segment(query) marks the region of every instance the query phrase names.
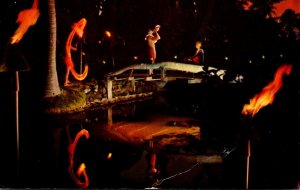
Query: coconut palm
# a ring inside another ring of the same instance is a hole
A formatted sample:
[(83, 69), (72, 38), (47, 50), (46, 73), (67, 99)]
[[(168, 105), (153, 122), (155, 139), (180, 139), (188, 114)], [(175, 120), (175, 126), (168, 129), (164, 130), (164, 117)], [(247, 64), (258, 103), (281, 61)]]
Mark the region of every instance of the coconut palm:
[(48, 65), (47, 69), (48, 69), (47, 73), (46, 84), (44, 95), (45, 98), (49, 98), (57, 96), (61, 94), (60, 86), (59, 85), (57, 72), (56, 65), (56, 46), (57, 32), (56, 13), (55, 4), (55, 0), (48, 0), (48, 5), (49, 33), (49, 41), (48, 52), (49, 50), (48, 59)]

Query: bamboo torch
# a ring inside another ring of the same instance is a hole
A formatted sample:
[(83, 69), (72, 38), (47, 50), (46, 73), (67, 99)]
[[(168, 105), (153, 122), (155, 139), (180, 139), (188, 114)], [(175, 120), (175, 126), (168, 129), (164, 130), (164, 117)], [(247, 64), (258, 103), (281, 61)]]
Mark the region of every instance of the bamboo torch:
[[(274, 75), (274, 80), (269, 83), (268, 85), (263, 88), (261, 92), (257, 94), (251, 99), (249, 104), (245, 104), (242, 111), (242, 115), (250, 116), (252, 119), (256, 113), (263, 107), (273, 103), (276, 94), (283, 84), (282, 80), (283, 76), (283, 74), (289, 75), (290, 74), (292, 69), (292, 65), (284, 64), (279, 67)], [(251, 149), (250, 135), (248, 133), (249, 137), (247, 141), (247, 153), (246, 174), (246, 190), (248, 190), (249, 184), (250, 163)]]

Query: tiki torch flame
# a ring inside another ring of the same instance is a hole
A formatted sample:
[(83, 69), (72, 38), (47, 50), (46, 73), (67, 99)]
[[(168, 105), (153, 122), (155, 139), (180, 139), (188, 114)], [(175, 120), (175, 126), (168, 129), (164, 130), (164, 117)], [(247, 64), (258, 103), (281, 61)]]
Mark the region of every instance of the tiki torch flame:
[(19, 25), (19, 26), (12, 37), (11, 38), (10, 43), (13, 44), (17, 43), (22, 39), (24, 34), (26, 33), (30, 26), (35, 25), (35, 24), (37, 21), (40, 14), (38, 7), (38, 0), (34, 0), (32, 7), (30, 9), (26, 9), (22, 11), (18, 14), (18, 17), (16, 23), (20, 24)]
[[(273, 103), (275, 95), (277, 92), (281, 87), (283, 83), (282, 81), (283, 75), (284, 74), (288, 75), (291, 73), (292, 67), (291, 65), (285, 64), (279, 67), (274, 75), (274, 79), (268, 85), (263, 88), (261, 92), (257, 94), (251, 99), (249, 104), (245, 104), (242, 110), (242, 114), (244, 115), (248, 115), (252, 117), (263, 107)], [(251, 148), (250, 141), (250, 137), (247, 142), (247, 158), (246, 179), (246, 190), (248, 190), (249, 178), (250, 162)]]
[(292, 69), (292, 65), (284, 64), (278, 68), (274, 76), (274, 80), (264, 87), (261, 92), (257, 94), (251, 99), (249, 104), (245, 104), (243, 108), (242, 113), (244, 115), (249, 115), (252, 117), (263, 107), (273, 103), (275, 95), (277, 92), (281, 87), (283, 83), (282, 81), (283, 75), (284, 74), (289, 75)]

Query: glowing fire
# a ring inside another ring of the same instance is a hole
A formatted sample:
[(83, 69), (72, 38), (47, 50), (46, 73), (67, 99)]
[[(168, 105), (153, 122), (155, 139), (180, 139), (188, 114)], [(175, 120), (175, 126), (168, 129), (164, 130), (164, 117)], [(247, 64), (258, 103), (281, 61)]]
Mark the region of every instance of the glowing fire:
[[(87, 140), (88, 138), (89, 140), (89, 133), (87, 130), (83, 129), (82, 130), (78, 132), (73, 143), (70, 144), (68, 148), (69, 156), (69, 173), (76, 184), (82, 188), (87, 188), (89, 185), (89, 179), (85, 170), (86, 167), (84, 163), (80, 164), (75, 176), (75, 174), (73, 168), (74, 163), (73, 159), (75, 150), (77, 143), (81, 136), (85, 136)], [(79, 178), (82, 174), (84, 178), (84, 179), (83, 183)]]
[(284, 12), (285, 10), (290, 9), (294, 10), (296, 13), (300, 13), (300, 1), (298, 0), (286, 0), (275, 4), (274, 7), (275, 5), (275, 12), (273, 14), (274, 18), (275, 17), (281, 16)]
[(77, 50), (77, 47), (73, 47), (72, 44), (73, 38), (75, 34), (80, 38), (82, 38), (84, 33), (84, 29), (86, 25), (87, 21), (85, 18), (82, 18), (81, 20), (76, 23), (74, 23), (73, 28), (71, 32), (68, 37), (65, 48), (66, 55), (65, 58), (65, 62), (66, 66), (70, 68), (71, 72), (75, 79), (80, 80), (80, 81), (85, 79), (88, 73), (88, 65), (85, 65), (84, 71), (82, 74), (78, 74), (75, 70), (74, 65), (71, 54), (71, 50)]
[(251, 1), (246, 1), (246, 4), (242, 7), (246, 10), (249, 10), (250, 8), (253, 4)]
[(244, 105), (242, 112), (242, 114), (246, 115), (250, 115), (252, 117), (263, 107), (269, 104), (272, 104), (274, 100), (274, 97), (278, 90), (281, 88), (282, 84), (282, 80), (283, 74), (289, 75), (293, 66), (289, 65), (285, 64), (285, 65), (280, 66), (277, 70), (274, 76), (274, 80), (264, 87), (261, 92), (257, 94), (251, 99), (249, 104)]
[(36, 23), (40, 14), (38, 7), (38, 0), (34, 0), (32, 7), (29, 9), (24, 10), (19, 13), (18, 16), (16, 23), (20, 24), (19, 25), (19, 26), (12, 37), (11, 38), (10, 43), (13, 44), (18, 43), (23, 37), (26, 32), (27, 32), (28, 28)]
[[(272, 17), (279, 17), (283, 14), (285, 10), (290, 9), (294, 10), (296, 13), (300, 13), (300, 1), (298, 0), (284, 0), (274, 4), (274, 9), (272, 13), (271, 12)], [(250, 0), (248, 0), (244, 3), (247, 3), (242, 7), (246, 10), (249, 10), (253, 4)]]
[(112, 155), (112, 153), (108, 153), (107, 158), (109, 161), (111, 159)]
[(109, 38), (111, 37), (111, 33), (109, 31), (105, 31), (106, 36)]

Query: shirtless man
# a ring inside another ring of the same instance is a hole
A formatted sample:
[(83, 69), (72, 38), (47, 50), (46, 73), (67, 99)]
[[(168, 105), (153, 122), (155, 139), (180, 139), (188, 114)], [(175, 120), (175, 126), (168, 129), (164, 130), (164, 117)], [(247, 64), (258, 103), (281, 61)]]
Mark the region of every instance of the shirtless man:
[[(154, 64), (156, 59), (156, 50), (155, 43), (159, 40), (161, 39), (159, 33), (158, 35), (159, 28), (160, 30), (160, 25), (156, 25), (154, 29), (154, 30), (149, 29), (148, 32), (148, 33), (145, 38), (146, 42), (147, 41), (149, 49), (149, 56), (151, 64)], [(153, 74), (153, 70), (151, 68), (149, 72), (150, 75)]]

